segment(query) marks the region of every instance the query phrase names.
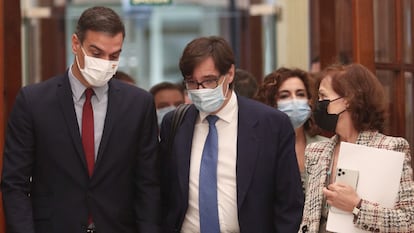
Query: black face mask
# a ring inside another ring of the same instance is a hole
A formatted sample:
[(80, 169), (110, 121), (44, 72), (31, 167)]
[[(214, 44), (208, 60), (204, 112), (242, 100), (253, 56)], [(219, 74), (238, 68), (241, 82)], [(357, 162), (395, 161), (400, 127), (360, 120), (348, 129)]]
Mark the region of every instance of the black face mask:
[(314, 118), (316, 123), (320, 128), (329, 132), (331, 132), (335, 133), (337, 123), (339, 115), (345, 111), (345, 110), (341, 112), (338, 114), (329, 114), (327, 110), (328, 104), (339, 99), (343, 97), (339, 97), (339, 98), (332, 100), (324, 100), (318, 101), (315, 111), (313, 113)]

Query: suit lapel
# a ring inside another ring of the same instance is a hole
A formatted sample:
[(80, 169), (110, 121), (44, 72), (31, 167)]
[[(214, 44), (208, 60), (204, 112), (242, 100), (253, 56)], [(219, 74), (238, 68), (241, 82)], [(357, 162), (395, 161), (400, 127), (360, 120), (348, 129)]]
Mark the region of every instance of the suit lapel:
[(181, 125), (177, 130), (173, 146), (176, 158), (178, 178), (183, 199), (186, 203), (188, 201), (189, 185), (189, 178), (190, 164), (192, 144), (192, 140), (194, 132), (195, 123), (198, 113), (198, 112), (193, 104), (188, 110), (185, 116)]
[(79, 127), (74, 106), (73, 99), (72, 91), (70, 85), (69, 78), (66, 71), (65, 76), (61, 77), (58, 82), (57, 95), (58, 100), (65, 119), (65, 122), (68, 128), (69, 133), (75, 147), (78, 155), (86, 172), (87, 172), (87, 168), (86, 164), (85, 157), (83, 150)]
[(256, 162), (259, 150), (259, 139), (257, 133), (256, 128), (258, 124), (258, 120), (246, 108), (246, 102), (244, 102), (242, 98), (238, 98), (239, 111), (238, 116), (237, 156), (236, 174), (237, 184), (237, 198), (238, 208), (240, 208), (245, 198), (247, 192), (250, 185), (253, 174), (256, 166)]
[[(113, 128), (117, 120), (118, 114), (117, 108), (122, 102), (122, 96), (120, 90), (120, 88), (113, 82), (109, 82), (108, 97), (107, 111), (106, 113), (103, 132), (99, 147), (96, 161), (94, 170), (97, 171), (100, 165), (100, 163), (104, 154), (103, 152), (104, 152)], [(92, 176), (92, 179), (96, 173), (95, 171)]]
[[(236, 167), (237, 185), (237, 194), (238, 206), (240, 207), (243, 202), (250, 184), (254, 171), (259, 149), (259, 140), (255, 129), (258, 124), (258, 120), (246, 109), (245, 102), (239, 98), (239, 109), (237, 149), (237, 163)], [(173, 147), (175, 156), (176, 156), (178, 178), (183, 199), (186, 203), (188, 200), (189, 176), (192, 142), (192, 141), (196, 119), (198, 115), (198, 112), (193, 104), (188, 111), (184, 119), (182, 124), (176, 134)]]

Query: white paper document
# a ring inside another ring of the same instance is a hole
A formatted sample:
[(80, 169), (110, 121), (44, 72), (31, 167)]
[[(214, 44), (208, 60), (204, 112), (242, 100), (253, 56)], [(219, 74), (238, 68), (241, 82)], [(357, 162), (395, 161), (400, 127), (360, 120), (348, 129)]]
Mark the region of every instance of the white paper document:
[[(401, 152), (375, 148), (349, 143), (341, 142), (337, 168), (342, 168), (355, 170), (359, 170), (359, 177), (356, 191), (361, 198), (378, 203), (382, 206), (388, 208), (393, 208), (398, 193), (405, 154)], [(329, 211), (327, 223), (327, 230), (334, 232), (354, 233), (367, 232), (354, 227), (352, 213), (346, 214)]]

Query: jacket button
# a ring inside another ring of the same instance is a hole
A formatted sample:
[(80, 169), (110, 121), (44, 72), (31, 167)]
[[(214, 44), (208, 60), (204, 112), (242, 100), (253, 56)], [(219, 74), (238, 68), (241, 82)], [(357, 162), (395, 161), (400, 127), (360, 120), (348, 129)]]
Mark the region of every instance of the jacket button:
[(304, 225), (302, 228), (302, 232), (304, 233), (308, 232), (308, 228), (307, 225)]

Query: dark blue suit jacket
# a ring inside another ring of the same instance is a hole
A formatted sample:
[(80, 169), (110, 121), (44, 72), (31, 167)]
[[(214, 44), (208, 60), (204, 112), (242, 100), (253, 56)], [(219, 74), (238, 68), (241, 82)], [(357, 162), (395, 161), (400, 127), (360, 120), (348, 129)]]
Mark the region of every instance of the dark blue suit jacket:
[(113, 79), (109, 82), (107, 114), (105, 119), (104, 128), (93, 175), (89, 178), (68, 77), (66, 73), (41, 83), (22, 88), (17, 98), (8, 124), (4, 156), (4, 163), (1, 186), (8, 232), (19, 233), (85, 233), (84, 227), (88, 222), (88, 208), (99, 233), (123, 232), (128, 233), (147, 232), (155, 232), (160, 219), (159, 166), (156, 154), (158, 133), (154, 103), (151, 95), (143, 90)]
[[(302, 218), (303, 202), (303, 192), (295, 152), (295, 138), (292, 126), (287, 116), (273, 108), (243, 97), (238, 97), (238, 103), (239, 109), (238, 120), (237, 157), (236, 167), (238, 216), (241, 233), (268, 233), (277, 232), (284, 233), (297, 232)], [(193, 135), (196, 119), (199, 113), (195, 107), (191, 106), (186, 114), (182, 124), (177, 131), (170, 155), (167, 150), (169, 131), (172, 119), (172, 113), (167, 114), (161, 128), (161, 140), (160, 153), (162, 169), (162, 181), (163, 217), (165, 232), (179, 232), (181, 228), (188, 206), (189, 180), (189, 169)]]

